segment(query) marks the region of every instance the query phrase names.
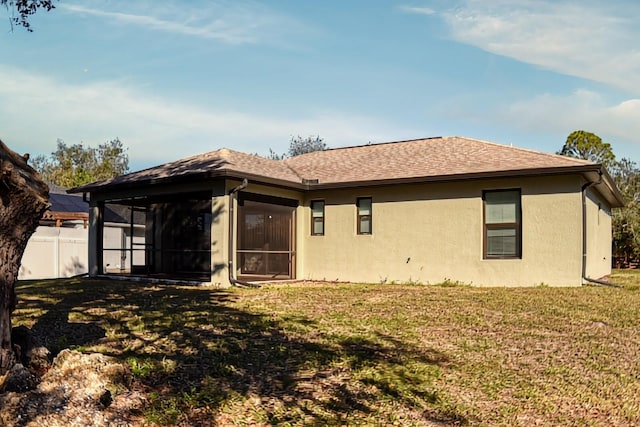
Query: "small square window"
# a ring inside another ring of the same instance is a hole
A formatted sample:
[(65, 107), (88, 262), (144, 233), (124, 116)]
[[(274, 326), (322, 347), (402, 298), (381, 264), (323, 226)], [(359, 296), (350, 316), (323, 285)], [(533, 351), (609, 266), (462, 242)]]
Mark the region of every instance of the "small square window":
[(365, 198), (357, 198), (357, 234), (372, 234), (372, 198), (369, 197)]
[(325, 202), (322, 200), (315, 200), (311, 202), (311, 235), (324, 235), (324, 220), (325, 212), (324, 214)]

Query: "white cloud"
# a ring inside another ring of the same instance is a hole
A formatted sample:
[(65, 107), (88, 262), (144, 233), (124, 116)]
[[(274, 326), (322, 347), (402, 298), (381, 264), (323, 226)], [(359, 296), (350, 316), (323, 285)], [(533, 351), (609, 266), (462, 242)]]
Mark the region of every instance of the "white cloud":
[(498, 117), (505, 122), (529, 131), (537, 132), (543, 129), (548, 132), (555, 132), (568, 135), (571, 131), (581, 129), (593, 132), (613, 143), (617, 140), (628, 141), (636, 141), (640, 132), (640, 99), (631, 99), (620, 102), (609, 102), (595, 92), (584, 90), (578, 90), (570, 94), (562, 96), (547, 94), (513, 104)]
[(496, 54), (514, 58), (520, 61), (540, 66), (557, 72), (600, 82), (640, 94), (640, 52), (637, 42), (640, 38), (640, 28), (637, 24), (640, 14), (640, 4), (631, 1), (613, 0), (608, 2), (582, 1), (513, 0), (464, 0), (461, 5), (442, 14), (451, 31), (451, 37), (456, 40)]
[(424, 15), (432, 15), (436, 13), (435, 10), (427, 7), (402, 6), (401, 5), (400, 9), (408, 13)]
[(252, 114), (221, 108), (207, 108), (188, 105), (168, 99), (147, 94), (118, 82), (106, 82), (76, 85), (67, 84), (20, 70), (0, 66), (0, 111), (0, 138), (16, 151), (45, 154), (54, 150), (56, 139), (61, 137), (69, 144), (83, 142), (92, 146), (119, 137), (128, 148), (133, 167), (148, 166), (223, 147), (249, 152), (267, 154), (270, 147), (277, 152), (286, 151), (290, 137), (296, 135), (320, 134), (331, 147), (351, 145), (402, 137), (408, 130), (399, 131), (378, 120), (337, 111), (312, 113), (297, 119)]
[(133, 2), (107, 2), (92, 2), (93, 7), (77, 4), (61, 3), (58, 7), (72, 13), (102, 18), (113, 23), (140, 27), (150, 30), (214, 40), (230, 44), (245, 44), (268, 43), (278, 40), (284, 42), (286, 38), (283, 34), (288, 31), (299, 32), (302, 26), (291, 18), (277, 13), (260, 4), (249, 2), (208, 2), (204, 4), (196, 2), (165, 3)]

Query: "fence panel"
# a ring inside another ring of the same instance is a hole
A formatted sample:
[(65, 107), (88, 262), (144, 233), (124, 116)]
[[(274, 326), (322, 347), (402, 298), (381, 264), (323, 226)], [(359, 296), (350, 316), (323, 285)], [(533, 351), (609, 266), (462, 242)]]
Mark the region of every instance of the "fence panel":
[(88, 229), (79, 228), (51, 227), (39, 226), (29, 241), (24, 254), (19, 272), (19, 280), (56, 278), (63, 277), (69, 277), (88, 272)]

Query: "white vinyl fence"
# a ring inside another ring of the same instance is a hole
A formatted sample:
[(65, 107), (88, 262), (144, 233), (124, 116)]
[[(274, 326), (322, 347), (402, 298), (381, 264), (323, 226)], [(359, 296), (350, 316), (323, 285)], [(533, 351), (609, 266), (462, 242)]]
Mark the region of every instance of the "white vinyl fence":
[(29, 241), (22, 259), (19, 275), (19, 280), (32, 279), (41, 279), (65, 277), (70, 277), (88, 272), (88, 230), (84, 228), (56, 227), (39, 226)]

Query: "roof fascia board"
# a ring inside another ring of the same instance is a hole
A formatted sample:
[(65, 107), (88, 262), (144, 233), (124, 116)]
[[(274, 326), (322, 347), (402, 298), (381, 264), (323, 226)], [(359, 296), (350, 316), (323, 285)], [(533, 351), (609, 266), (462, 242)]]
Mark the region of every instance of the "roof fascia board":
[(538, 176), (559, 175), (577, 173), (582, 173), (600, 170), (599, 165), (582, 165), (578, 166), (511, 170), (449, 175), (430, 176), (368, 181), (344, 182), (323, 184), (323, 183), (308, 185), (306, 189), (312, 190), (321, 189), (343, 188), (373, 186), (431, 182), (450, 182), (485, 179), (515, 177), (524, 176), (529, 177)]
[(92, 188), (82, 187), (75, 188), (70, 191), (91, 193), (93, 200), (105, 200), (117, 198), (119, 199), (123, 198), (140, 196), (161, 195), (184, 191), (180, 186), (188, 183), (193, 185), (189, 190), (198, 191), (211, 189), (211, 183), (220, 182), (222, 185), (213, 192), (221, 195), (225, 193), (223, 184), (224, 179), (237, 179), (241, 180), (246, 178), (251, 182), (259, 183), (287, 189), (303, 190), (307, 189), (305, 185), (287, 181), (280, 180), (253, 174), (246, 174), (238, 172), (228, 171), (224, 171), (213, 174), (209, 173), (165, 178), (154, 180), (148, 180), (125, 183), (108, 186), (108, 190), (102, 190), (100, 186), (93, 186)]
[[(185, 188), (178, 182), (172, 182), (168, 183), (158, 183), (155, 185), (144, 183), (137, 185), (115, 186), (102, 191), (99, 187), (92, 190), (85, 190), (85, 192), (91, 194), (91, 201), (121, 200), (139, 197), (160, 196), (178, 193), (185, 193)], [(224, 185), (221, 179), (219, 184), (214, 181), (206, 181), (192, 182), (187, 192), (202, 192), (211, 191), (212, 195), (216, 193), (224, 194)]]
[[(586, 181), (594, 182), (593, 188), (610, 204), (612, 208), (623, 208), (626, 204), (624, 197), (620, 192), (615, 182), (605, 168), (601, 168), (598, 173), (590, 172), (583, 174)], [(600, 173), (602, 173), (602, 179), (600, 179)]]

